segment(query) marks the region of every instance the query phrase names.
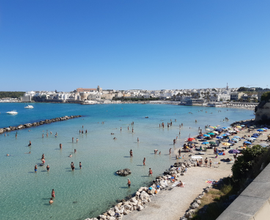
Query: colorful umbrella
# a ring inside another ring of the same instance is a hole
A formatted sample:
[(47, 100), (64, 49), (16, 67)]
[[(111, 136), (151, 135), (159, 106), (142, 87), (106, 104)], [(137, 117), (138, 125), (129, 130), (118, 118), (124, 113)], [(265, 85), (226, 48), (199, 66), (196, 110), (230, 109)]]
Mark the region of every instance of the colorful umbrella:
[(188, 140), (186, 141), (190, 142), (196, 139), (194, 138), (188, 138)]
[(202, 135), (205, 137), (210, 137), (210, 135), (206, 134)]
[(247, 141), (246, 141), (244, 143), (249, 145), (253, 144), (251, 142)]
[(229, 153), (233, 154), (237, 154), (235, 153), (239, 154), (240, 152), (240, 151), (233, 149), (229, 151)]
[(219, 136), (215, 137), (218, 139), (222, 139), (224, 137)]
[(208, 142), (212, 145), (216, 145), (216, 142), (210, 141), (212, 142)]
[(223, 142), (222, 145), (226, 146), (230, 146), (232, 144), (225, 142)]
[(216, 135), (213, 133), (208, 133), (208, 135)]
[(209, 142), (204, 142), (201, 144), (209, 144)]
[(234, 136), (234, 138), (236, 138), (240, 139), (240, 136)]

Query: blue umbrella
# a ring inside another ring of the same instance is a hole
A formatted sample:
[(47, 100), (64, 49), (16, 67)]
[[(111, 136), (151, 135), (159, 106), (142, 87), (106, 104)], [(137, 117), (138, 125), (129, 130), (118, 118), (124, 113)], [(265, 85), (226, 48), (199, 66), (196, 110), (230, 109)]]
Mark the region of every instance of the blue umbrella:
[(257, 131), (261, 132), (265, 130), (263, 129), (258, 129)]
[(235, 136), (233, 137), (239, 139), (240, 137), (239, 136)]
[(215, 137), (218, 139), (222, 139), (224, 137), (219, 136)]
[(263, 129), (267, 130), (269, 129), (265, 127)]
[(234, 138), (233, 138), (230, 140), (237, 142), (238, 142), (238, 139)]
[(229, 136), (227, 134), (223, 134), (222, 136)]
[(210, 135), (206, 134), (202, 135), (205, 137), (210, 137)]
[(247, 141), (246, 141), (244, 143), (249, 145), (253, 144), (251, 142)]
[(209, 142), (204, 142), (201, 144), (209, 144)]

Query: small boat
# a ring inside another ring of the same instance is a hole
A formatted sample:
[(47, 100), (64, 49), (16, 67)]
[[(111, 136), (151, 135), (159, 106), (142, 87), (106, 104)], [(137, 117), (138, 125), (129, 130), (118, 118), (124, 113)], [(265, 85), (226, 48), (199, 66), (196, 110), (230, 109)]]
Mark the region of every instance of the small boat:
[(14, 115), (18, 114), (19, 113), (15, 110), (6, 112), (7, 114)]
[(23, 108), (32, 109), (34, 108), (33, 105), (28, 105)]

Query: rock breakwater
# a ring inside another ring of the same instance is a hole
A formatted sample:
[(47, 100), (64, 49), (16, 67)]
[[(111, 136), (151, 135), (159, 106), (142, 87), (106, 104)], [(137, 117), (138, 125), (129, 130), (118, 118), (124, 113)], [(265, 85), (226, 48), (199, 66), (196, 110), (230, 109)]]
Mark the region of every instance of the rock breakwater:
[(18, 130), (19, 130), (27, 128), (39, 126), (41, 125), (48, 124), (56, 122), (63, 121), (76, 118), (83, 117), (80, 115), (76, 115), (74, 116), (67, 116), (59, 117), (51, 119), (42, 120), (37, 122), (22, 124), (21, 124), (17, 126), (11, 126), (3, 128), (0, 128), (0, 134), (7, 132)]

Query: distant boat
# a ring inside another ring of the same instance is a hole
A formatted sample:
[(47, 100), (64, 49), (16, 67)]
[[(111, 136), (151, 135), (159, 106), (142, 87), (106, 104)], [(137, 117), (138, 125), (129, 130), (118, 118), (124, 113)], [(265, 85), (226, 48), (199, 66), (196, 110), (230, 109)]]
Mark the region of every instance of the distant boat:
[(14, 115), (18, 114), (19, 113), (15, 110), (6, 112), (7, 114)]
[(34, 108), (33, 105), (28, 105), (23, 108), (32, 109)]

